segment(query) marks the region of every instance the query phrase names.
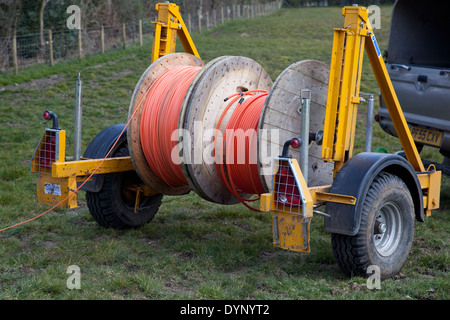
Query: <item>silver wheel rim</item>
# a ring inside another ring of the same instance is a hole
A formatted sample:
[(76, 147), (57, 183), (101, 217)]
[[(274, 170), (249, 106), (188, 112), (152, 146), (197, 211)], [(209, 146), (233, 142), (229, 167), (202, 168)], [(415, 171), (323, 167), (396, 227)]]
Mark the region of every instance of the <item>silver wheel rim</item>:
[(374, 226), (374, 235), (373, 235), (376, 251), (383, 256), (390, 256), (396, 249), (400, 242), (403, 231), (403, 226), (401, 212), (397, 204), (393, 202), (386, 202), (376, 215)]

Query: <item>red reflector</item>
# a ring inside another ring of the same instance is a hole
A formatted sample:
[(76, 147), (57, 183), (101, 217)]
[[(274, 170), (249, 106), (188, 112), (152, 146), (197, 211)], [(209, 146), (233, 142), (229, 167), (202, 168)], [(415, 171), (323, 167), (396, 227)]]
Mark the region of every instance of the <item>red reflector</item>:
[(51, 119), (51, 117), (49, 113), (50, 112), (45, 111), (43, 114), (44, 119), (49, 120)]
[(45, 142), (42, 148), (41, 148), (39, 156), (40, 160), (40, 165), (43, 167), (47, 168), (51, 168), (53, 162), (55, 162), (56, 140), (57, 139), (53, 136), (48, 136), (45, 138)]
[(300, 141), (298, 139), (294, 138), (295, 139), (292, 139), (290, 143), (291, 147), (296, 148), (298, 148), (300, 145)]
[(298, 187), (297, 187), (295, 179), (290, 168), (283, 165), (279, 170), (276, 175), (276, 199), (278, 203), (289, 206), (300, 206), (300, 196)]

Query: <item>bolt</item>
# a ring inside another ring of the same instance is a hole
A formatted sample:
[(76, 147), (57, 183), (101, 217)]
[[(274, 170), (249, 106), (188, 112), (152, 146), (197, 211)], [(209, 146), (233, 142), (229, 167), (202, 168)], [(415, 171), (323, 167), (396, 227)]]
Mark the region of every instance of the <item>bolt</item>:
[(378, 226), (378, 231), (381, 233), (385, 233), (387, 228), (386, 229), (386, 225), (384, 223), (380, 223)]

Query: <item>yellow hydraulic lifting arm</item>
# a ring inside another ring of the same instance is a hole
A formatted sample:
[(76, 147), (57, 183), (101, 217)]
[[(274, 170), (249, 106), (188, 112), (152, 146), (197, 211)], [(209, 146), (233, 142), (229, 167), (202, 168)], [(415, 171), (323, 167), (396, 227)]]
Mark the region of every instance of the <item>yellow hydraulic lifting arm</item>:
[(153, 43), (152, 56), (151, 63), (163, 56), (175, 52), (177, 34), (185, 51), (194, 55), (199, 58), (200, 58), (199, 54), (184, 22), (179, 11), (179, 7), (175, 4), (171, 3), (159, 3), (155, 5), (158, 12), (158, 21), (154, 22), (155, 28)]
[(331, 65), (329, 86), (322, 154), (323, 160), (335, 161), (335, 174), (339, 171), (343, 164), (352, 157), (357, 113), (357, 107), (361, 100), (359, 93), (363, 56), (365, 49), (377, 81), (393, 122), (406, 156), (408, 160), (416, 171), (421, 172), (425, 171), (424, 167), (408, 127), (386, 68), (377, 42), (368, 18), (368, 11), (363, 7), (345, 7), (342, 12), (345, 17), (344, 28), (335, 30)]

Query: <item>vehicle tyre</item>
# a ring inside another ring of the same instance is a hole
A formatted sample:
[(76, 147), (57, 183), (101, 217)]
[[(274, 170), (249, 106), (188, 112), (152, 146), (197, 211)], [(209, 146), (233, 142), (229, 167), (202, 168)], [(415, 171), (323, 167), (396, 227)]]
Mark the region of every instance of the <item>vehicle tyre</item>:
[(367, 276), (367, 268), (372, 265), (380, 267), (380, 275), (382, 279), (391, 277), (398, 273), (405, 263), (412, 245), (415, 226), (414, 204), (407, 186), (400, 178), (392, 174), (381, 172), (373, 181), (364, 200), (362, 208), (359, 232), (353, 236), (338, 234), (332, 234), (332, 250), (338, 265), (347, 276)]
[[(102, 188), (99, 192), (86, 192), (87, 205), (92, 216), (97, 223), (103, 227), (108, 228), (121, 229), (137, 228), (151, 221), (159, 209), (163, 195), (161, 194), (146, 197), (140, 196), (139, 208), (136, 213), (134, 212), (135, 206), (136, 193), (132, 191), (127, 190), (127, 186), (133, 184), (143, 184), (135, 171), (128, 171), (122, 172), (105, 174), (104, 182)], [(130, 155), (126, 145), (116, 152), (113, 157), (121, 157)]]

